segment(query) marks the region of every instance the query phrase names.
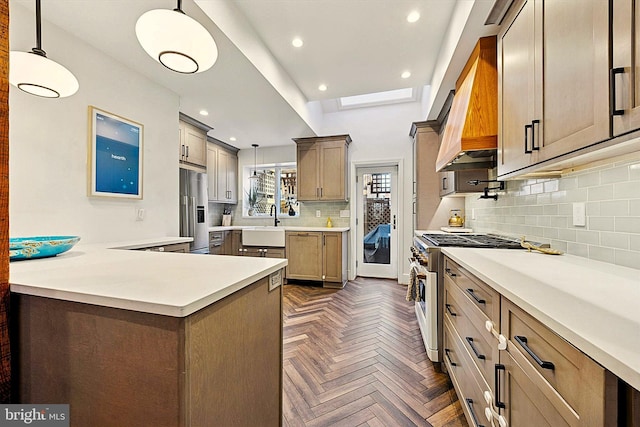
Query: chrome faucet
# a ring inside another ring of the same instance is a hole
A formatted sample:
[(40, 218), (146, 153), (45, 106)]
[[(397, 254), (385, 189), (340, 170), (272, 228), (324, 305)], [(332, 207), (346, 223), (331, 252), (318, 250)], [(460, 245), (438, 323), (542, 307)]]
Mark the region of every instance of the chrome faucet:
[(276, 206), (275, 204), (272, 204), (270, 210), (270, 216), (274, 216), (274, 225), (276, 228), (279, 222), (280, 223), (281, 221), (277, 219), (277, 212), (275, 212), (275, 216), (274, 213)]

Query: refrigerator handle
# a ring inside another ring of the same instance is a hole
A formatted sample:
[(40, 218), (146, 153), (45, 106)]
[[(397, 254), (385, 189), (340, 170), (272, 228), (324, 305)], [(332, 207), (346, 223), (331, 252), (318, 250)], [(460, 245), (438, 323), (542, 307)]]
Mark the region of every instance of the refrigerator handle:
[(196, 214), (196, 198), (194, 197), (190, 197), (190, 202), (189, 229), (189, 237), (195, 237), (195, 225), (197, 221)]
[(182, 211), (183, 209), (182, 216), (183, 220), (181, 224), (181, 236), (188, 236), (189, 230), (189, 201), (187, 196), (182, 196)]

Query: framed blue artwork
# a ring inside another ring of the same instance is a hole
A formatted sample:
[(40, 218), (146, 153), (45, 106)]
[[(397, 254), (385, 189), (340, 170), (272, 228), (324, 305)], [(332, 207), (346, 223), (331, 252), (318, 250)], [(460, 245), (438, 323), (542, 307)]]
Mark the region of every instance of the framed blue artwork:
[(120, 116), (89, 106), (90, 124), (91, 129), (90, 140), (90, 180), (89, 196), (102, 196), (122, 198), (142, 199), (143, 159), (143, 125)]

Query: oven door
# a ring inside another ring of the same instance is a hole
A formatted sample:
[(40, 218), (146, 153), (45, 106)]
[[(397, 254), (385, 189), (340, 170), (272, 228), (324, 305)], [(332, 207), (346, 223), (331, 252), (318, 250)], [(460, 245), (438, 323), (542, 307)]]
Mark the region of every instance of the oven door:
[(419, 286), (420, 298), (416, 301), (415, 306), (416, 315), (428, 358), (434, 362), (438, 362), (437, 329), (437, 273), (424, 270), (420, 273), (424, 273), (425, 279), (419, 279)]

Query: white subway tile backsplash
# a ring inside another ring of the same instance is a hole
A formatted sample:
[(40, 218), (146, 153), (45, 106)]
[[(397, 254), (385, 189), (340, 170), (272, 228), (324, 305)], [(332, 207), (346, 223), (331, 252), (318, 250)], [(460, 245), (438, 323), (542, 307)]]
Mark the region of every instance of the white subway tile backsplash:
[(640, 233), (640, 217), (616, 217), (615, 226), (615, 231), (619, 232), (632, 233)]
[(592, 217), (588, 219), (588, 221), (590, 230), (601, 231), (615, 231), (615, 217)]
[(622, 182), (614, 184), (614, 199), (629, 199), (640, 198), (640, 181), (630, 181), (626, 182)]
[(606, 216), (625, 216), (629, 215), (629, 201), (625, 200), (615, 200), (611, 201), (606, 201), (600, 202), (600, 206), (599, 215)]
[(577, 177), (578, 181), (578, 187), (582, 188), (596, 186), (600, 185), (600, 173), (596, 171), (596, 172), (585, 173), (580, 175)]
[(579, 243), (584, 243), (592, 245), (599, 245), (600, 241), (600, 233), (595, 232), (591, 231), (581, 230), (576, 230), (576, 241)]
[(640, 252), (635, 251), (615, 250), (615, 264), (616, 264), (632, 268), (638, 269), (640, 265)]
[(604, 170), (600, 172), (601, 182), (602, 184), (613, 183), (624, 181), (627, 181), (629, 178), (629, 167), (625, 165), (626, 166), (621, 166), (615, 167), (611, 169)]
[[(620, 249), (630, 249), (635, 250), (632, 248), (630, 248), (630, 237), (628, 234), (611, 232), (604, 232), (600, 233), (600, 241), (602, 246)], [(640, 250), (640, 245), (636, 250)]]
[(612, 200), (614, 193), (614, 187), (610, 184), (594, 187), (590, 187), (588, 190), (588, 200), (591, 201)]
[[(466, 211), (475, 208), (477, 220), (473, 221), (467, 215), (467, 225), (479, 232), (492, 232), (518, 236), (525, 235), (530, 240), (542, 243), (550, 242), (553, 247), (571, 254), (640, 269), (640, 163), (637, 157), (622, 158), (598, 165), (593, 168), (570, 173), (561, 178), (508, 181), (505, 193), (497, 203), (487, 203), (471, 196), (466, 198)], [(573, 202), (586, 202), (587, 227), (573, 227)]]
[(611, 248), (607, 248), (598, 246), (589, 246), (589, 258), (601, 261), (610, 263), (614, 263), (615, 259), (615, 250)]

